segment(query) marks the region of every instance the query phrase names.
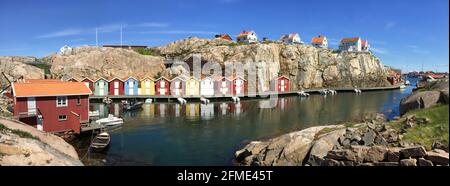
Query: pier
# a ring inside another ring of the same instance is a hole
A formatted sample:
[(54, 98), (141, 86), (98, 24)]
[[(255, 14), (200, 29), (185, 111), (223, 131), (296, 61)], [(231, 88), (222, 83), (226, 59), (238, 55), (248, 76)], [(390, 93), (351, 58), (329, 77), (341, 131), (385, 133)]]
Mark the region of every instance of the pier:
[[(362, 92), (375, 91), (391, 90), (400, 89), (401, 84), (396, 84), (398, 85), (383, 87), (356, 88), (328, 88), (308, 89), (294, 91), (278, 92), (273, 91), (269, 92), (259, 93), (250, 93), (243, 96), (237, 96), (244, 99), (268, 98), (276, 95), (281, 97), (286, 96), (298, 95), (299, 91), (304, 91), (305, 93), (314, 94), (320, 94), (321, 91), (326, 90), (334, 90), (337, 92), (354, 92), (355, 89), (361, 90)], [(106, 96), (90, 96), (89, 99), (94, 101), (103, 100), (104, 98), (108, 98), (114, 101), (130, 99), (153, 99), (153, 102), (176, 101), (179, 97), (183, 98), (189, 102), (192, 101), (199, 102), (202, 97), (209, 99), (212, 101), (217, 100), (215, 101), (226, 100), (231, 100), (234, 95), (220, 96), (183, 96), (161, 95), (120, 95), (116, 96), (112, 95)]]

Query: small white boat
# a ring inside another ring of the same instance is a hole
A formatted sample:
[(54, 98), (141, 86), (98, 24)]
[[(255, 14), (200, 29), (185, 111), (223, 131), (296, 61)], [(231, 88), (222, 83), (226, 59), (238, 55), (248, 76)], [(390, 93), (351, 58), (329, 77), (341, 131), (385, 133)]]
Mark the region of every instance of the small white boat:
[(401, 89), (405, 89), (406, 87), (406, 85), (400, 85), (399, 89), (400, 88)]
[(96, 120), (96, 123), (100, 124), (106, 127), (111, 127), (121, 125), (124, 123), (122, 118), (115, 117), (114, 115), (110, 114), (109, 114), (107, 118), (103, 118), (98, 120)]
[(410, 85), (411, 84), (409, 80), (406, 80), (405, 83), (405, 85)]
[(111, 104), (112, 103), (112, 99), (108, 98), (105, 98), (104, 97), (103, 102), (107, 104)]
[(149, 98), (150, 99), (146, 99), (145, 102), (147, 104), (149, 104), (153, 102), (153, 100)]
[(110, 141), (110, 137), (109, 133), (105, 132), (101, 132), (103, 133), (98, 134), (93, 140), (91, 144), (91, 148), (92, 148), (97, 151), (99, 151), (103, 150), (107, 147), (109, 146)]
[(98, 110), (94, 111), (89, 111), (89, 117), (99, 117), (100, 115)]

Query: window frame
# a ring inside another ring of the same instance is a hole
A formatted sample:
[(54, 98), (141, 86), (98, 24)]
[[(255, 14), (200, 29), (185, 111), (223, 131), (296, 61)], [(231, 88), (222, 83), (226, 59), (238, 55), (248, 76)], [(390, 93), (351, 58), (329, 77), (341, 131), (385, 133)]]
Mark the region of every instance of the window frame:
[[(66, 96), (57, 96), (56, 99), (56, 106), (59, 107), (67, 107), (68, 105), (68, 97)], [(58, 99), (63, 98), (61, 99), (61, 103), (60, 105), (60, 100)]]
[[(61, 115), (58, 115), (58, 121), (67, 121), (67, 115), (63, 115), (65, 114)], [(60, 117), (63, 116), (63, 118)]]

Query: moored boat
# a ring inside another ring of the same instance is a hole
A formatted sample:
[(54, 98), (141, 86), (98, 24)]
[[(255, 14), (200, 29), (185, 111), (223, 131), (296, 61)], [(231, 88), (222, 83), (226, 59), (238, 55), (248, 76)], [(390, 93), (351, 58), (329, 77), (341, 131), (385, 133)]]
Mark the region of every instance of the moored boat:
[(99, 117), (100, 115), (98, 110), (94, 111), (89, 111), (89, 117)]
[(138, 102), (130, 103), (126, 102), (122, 105), (124, 105), (124, 110), (131, 111), (129, 110), (134, 110), (141, 109), (143, 104), (145, 103), (141, 102)]
[(100, 124), (106, 127), (112, 127), (122, 125), (124, 123), (122, 118), (115, 117), (114, 115), (110, 114), (109, 114), (107, 118), (103, 118), (98, 120), (96, 120), (96, 123)]
[(105, 132), (103, 132), (99, 134), (93, 139), (91, 144), (91, 148), (97, 151), (101, 151), (105, 149), (109, 146), (110, 141), (110, 137), (109, 133)]

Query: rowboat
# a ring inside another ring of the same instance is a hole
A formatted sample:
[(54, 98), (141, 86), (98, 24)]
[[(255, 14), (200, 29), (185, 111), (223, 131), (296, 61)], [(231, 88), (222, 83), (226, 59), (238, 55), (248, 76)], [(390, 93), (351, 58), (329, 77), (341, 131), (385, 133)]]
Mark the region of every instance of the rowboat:
[(109, 133), (105, 132), (101, 132), (103, 133), (98, 134), (93, 140), (91, 144), (91, 148), (97, 151), (99, 151), (103, 150), (107, 147), (109, 146), (110, 141), (110, 137)]

